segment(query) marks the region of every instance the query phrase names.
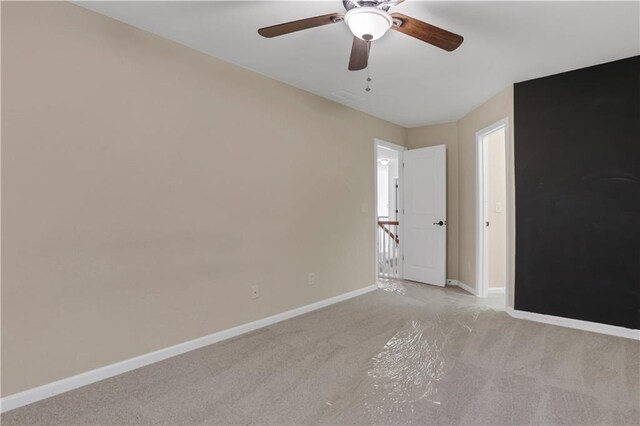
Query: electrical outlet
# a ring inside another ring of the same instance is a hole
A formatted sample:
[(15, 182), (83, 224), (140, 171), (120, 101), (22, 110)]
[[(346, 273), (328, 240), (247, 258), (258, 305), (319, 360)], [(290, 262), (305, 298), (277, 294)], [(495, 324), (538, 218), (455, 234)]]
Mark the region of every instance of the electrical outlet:
[(259, 288), (257, 285), (253, 285), (252, 287), (251, 285), (251, 299), (255, 299), (259, 298)]
[(311, 285), (315, 285), (316, 278), (315, 273), (309, 273), (308, 276), (308, 285), (313, 286)]

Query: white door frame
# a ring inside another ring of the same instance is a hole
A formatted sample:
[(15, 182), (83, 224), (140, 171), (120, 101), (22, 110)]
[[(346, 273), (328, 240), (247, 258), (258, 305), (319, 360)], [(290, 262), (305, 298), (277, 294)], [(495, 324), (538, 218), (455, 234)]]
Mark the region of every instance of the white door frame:
[[(402, 165), (403, 159), (403, 151), (407, 151), (406, 147), (382, 140), (375, 137), (373, 141), (374, 157), (373, 165), (374, 169), (374, 202), (372, 219), (374, 224), (373, 228), (374, 234), (374, 275), (377, 283), (378, 275), (378, 258), (377, 235), (378, 231), (377, 214), (378, 199), (377, 194), (377, 147), (380, 146), (396, 151), (398, 154), (399, 170), (398, 179), (399, 183), (398, 208), (400, 211), (403, 201), (403, 169)], [(403, 279), (403, 234), (402, 221), (399, 221), (398, 233), (400, 238), (398, 257), (398, 267), (399, 277)]]
[(487, 297), (489, 292), (488, 283), (488, 258), (487, 254), (488, 248), (486, 234), (485, 217), (487, 213), (484, 207), (484, 197), (487, 191), (485, 178), (486, 173), (482, 140), (485, 136), (504, 127), (505, 161), (505, 184), (506, 188), (505, 199), (505, 205), (503, 211), (506, 216), (506, 235), (505, 270), (505, 310), (508, 306), (510, 281), (510, 256), (509, 252), (510, 242), (510, 176), (509, 172), (510, 142), (509, 121), (507, 117), (497, 122), (476, 132), (477, 181), (476, 190), (476, 292), (478, 297)]

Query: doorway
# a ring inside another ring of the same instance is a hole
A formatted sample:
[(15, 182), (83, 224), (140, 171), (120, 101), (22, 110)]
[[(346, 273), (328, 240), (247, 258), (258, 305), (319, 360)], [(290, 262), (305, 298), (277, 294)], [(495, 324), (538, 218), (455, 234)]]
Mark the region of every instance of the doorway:
[(375, 160), (376, 209), (375, 213), (376, 245), (376, 274), (378, 282), (401, 279), (444, 287), (446, 280), (446, 145), (439, 145), (409, 150), (397, 145), (375, 140), (374, 144)]
[(478, 296), (489, 299), (490, 304), (495, 308), (502, 309), (506, 307), (508, 280), (508, 238), (507, 157), (508, 121), (504, 119), (476, 133), (478, 167), (477, 186), (477, 274), (476, 279)]
[(376, 139), (374, 140), (376, 177), (376, 201), (375, 205), (376, 225), (376, 275), (378, 280), (398, 279), (402, 278), (402, 259), (400, 243), (400, 211), (402, 200), (401, 196), (402, 152), (407, 148)]

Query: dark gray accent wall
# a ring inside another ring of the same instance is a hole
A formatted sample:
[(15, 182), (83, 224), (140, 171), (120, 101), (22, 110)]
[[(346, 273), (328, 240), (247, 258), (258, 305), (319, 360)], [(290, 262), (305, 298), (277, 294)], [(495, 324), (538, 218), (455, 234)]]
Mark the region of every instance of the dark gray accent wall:
[(515, 84), (514, 90), (516, 213), (516, 262), (515, 309), (637, 329), (640, 325), (640, 55), (613, 62)]

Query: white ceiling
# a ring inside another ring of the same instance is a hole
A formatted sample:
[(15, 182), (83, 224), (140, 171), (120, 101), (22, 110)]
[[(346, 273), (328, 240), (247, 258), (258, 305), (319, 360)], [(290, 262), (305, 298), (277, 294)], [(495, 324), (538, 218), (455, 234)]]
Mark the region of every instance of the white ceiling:
[[(450, 53), (433, 47), (403, 34), (391, 31), (372, 45), (370, 63), (373, 91), (365, 92), (366, 71), (348, 72), (347, 66), (352, 40), (348, 28), (342, 23), (307, 30), (271, 39), (262, 38), (255, 32), (258, 28), (293, 20), (344, 10), (341, 0), (274, 2), (270, 1), (160, 2), (76, 2), (82, 6), (214, 56), (406, 127), (410, 127), (456, 120), (512, 83), (640, 54), (640, 1), (618, 2), (459, 2), (429, 2), (410, 0), (392, 9), (463, 35), (465, 40), (459, 49)], [(355, 101), (336, 98), (332, 93), (345, 90), (357, 97)]]

